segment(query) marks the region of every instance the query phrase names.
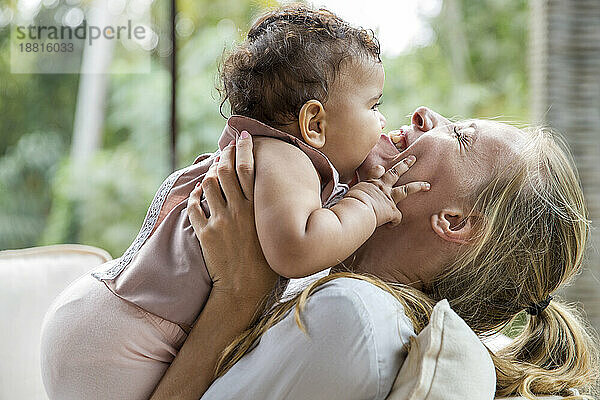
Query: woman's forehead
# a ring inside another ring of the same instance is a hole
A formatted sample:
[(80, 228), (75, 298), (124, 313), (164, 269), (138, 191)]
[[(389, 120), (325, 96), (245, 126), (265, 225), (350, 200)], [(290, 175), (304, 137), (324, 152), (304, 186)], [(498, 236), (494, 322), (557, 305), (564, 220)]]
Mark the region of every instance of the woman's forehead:
[(497, 150), (507, 153), (518, 153), (520, 147), (524, 142), (525, 136), (522, 130), (510, 125), (495, 121), (483, 120), (467, 120), (467, 126), (474, 127), (477, 131), (480, 149), (489, 154), (490, 151)]
[[(501, 167), (515, 162), (521, 153), (524, 141), (524, 135), (522, 131), (512, 126), (495, 121), (471, 119), (457, 122), (456, 125), (468, 136), (476, 137), (468, 151), (463, 153), (464, 160), (468, 162), (469, 168), (462, 167), (458, 169), (458, 176), (461, 183), (459, 187), (463, 188), (467, 197), (492, 175)], [(469, 135), (468, 130), (474, 130)]]

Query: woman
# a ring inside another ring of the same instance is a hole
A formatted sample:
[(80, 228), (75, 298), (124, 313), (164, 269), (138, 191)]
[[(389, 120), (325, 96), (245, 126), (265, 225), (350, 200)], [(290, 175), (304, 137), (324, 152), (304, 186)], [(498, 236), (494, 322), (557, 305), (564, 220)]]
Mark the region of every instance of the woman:
[[(385, 398), (403, 359), (402, 346), (413, 329), (417, 334), (427, 321), (433, 303), (444, 297), (477, 334), (497, 331), (526, 310), (525, 328), (512, 344), (493, 355), (497, 377), (497, 395), (564, 394), (568, 388), (589, 389), (597, 380), (597, 346), (574, 309), (551, 296), (580, 269), (588, 231), (588, 223), (580, 184), (568, 152), (549, 135), (540, 131), (524, 131), (491, 121), (468, 121), (453, 123), (423, 106), (414, 113), (411, 126), (404, 129), (400, 157), (413, 153), (419, 162), (398, 180), (400, 184), (419, 178), (431, 182), (431, 192), (419, 194), (404, 206), (402, 223), (398, 227), (382, 226), (354, 256), (342, 264), (358, 275), (343, 274), (357, 279), (335, 279), (336, 275), (322, 278), (293, 299), (279, 303), (255, 321), (226, 350), (217, 367), (218, 378), (202, 398)], [(192, 198), (188, 213), (204, 249), (234, 246), (231, 250), (208, 251), (205, 256), (224, 292), (247, 293), (253, 309), (266, 289), (255, 284), (270, 273), (258, 246), (252, 223), (250, 161), (248, 150), (238, 149), (238, 185), (233, 166), (233, 148), (229, 148), (203, 188), (214, 215), (207, 219), (197, 207), (199, 190)], [(230, 302), (215, 300), (211, 320), (199, 321), (155, 393), (156, 400), (177, 392), (179, 398), (204, 392), (211, 380), (212, 367), (222, 347), (249, 318), (250, 312)], [(239, 321), (238, 326), (219, 325), (218, 331), (225, 339), (211, 347), (204, 342), (213, 332), (220, 316)], [(389, 153), (374, 155), (363, 171), (399, 155), (390, 149)], [(285, 342), (286, 335), (294, 335), (295, 321), (310, 334), (307, 344), (298, 336)], [(394, 309), (392, 298), (401, 314), (391, 325), (388, 313)], [(366, 178), (380, 176), (382, 172), (374, 168)], [(193, 385), (177, 385), (197, 375)], [(217, 176), (223, 188), (224, 199), (217, 184)], [(390, 358), (380, 352), (397, 352)], [(358, 279), (374, 284), (358, 285)], [(396, 337), (388, 334), (396, 327)], [(261, 279), (250, 279), (256, 273)]]

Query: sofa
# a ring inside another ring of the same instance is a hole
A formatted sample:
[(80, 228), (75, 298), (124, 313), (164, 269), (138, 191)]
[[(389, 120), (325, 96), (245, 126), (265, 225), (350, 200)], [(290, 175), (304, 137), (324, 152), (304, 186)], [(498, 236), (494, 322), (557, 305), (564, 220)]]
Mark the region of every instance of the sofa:
[[(48, 400), (41, 380), (39, 346), (41, 325), (47, 308), (55, 297), (75, 279), (99, 265), (111, 259), (111, 255), (102, 249), (81, 245), (56, 245), (28, 249), (0, 251), (0, 310), (3, 339), (0, 343), (0, 399)], [(451, 309), (445, 300), (437, 304), (430, 323), (416, 338), (389, 396), (388, 400), (494, 399), (495, 377), (493, 365), (486, 349), (477, 337)], [(508, 339), (500, 336), (495, 343), (488, 343), (490, 347), (499, 346)], [(560, 397), (547, 397), (554, 400)]]

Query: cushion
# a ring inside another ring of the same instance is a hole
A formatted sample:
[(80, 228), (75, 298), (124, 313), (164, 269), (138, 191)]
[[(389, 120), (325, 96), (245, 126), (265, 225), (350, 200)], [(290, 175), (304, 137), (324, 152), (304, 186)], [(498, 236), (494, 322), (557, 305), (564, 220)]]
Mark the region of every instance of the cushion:
[(40, 334), (42, 322), (46, 311), (54, 298), (74, 280), (95, 267), (111, 259), (110, 255), (105, 251), (94, 247), (79, 245), (57, 245), (20, 250), (0, 251), (0, 319), (2, 326), (0, 333), (0, 393), (0, 399), (19, 399), (42, 400), (47, 398), (43, 388), (40, 369)]
[(407, 358), (398, 374), (387, 400), (436, 400), (493, 399), (496, 385), (495, 369), (488, 351), (477, 336), (459, 316), (451, 309), (447, 300), (443, 300), (435, 305), (429, 324), (413, 340)]

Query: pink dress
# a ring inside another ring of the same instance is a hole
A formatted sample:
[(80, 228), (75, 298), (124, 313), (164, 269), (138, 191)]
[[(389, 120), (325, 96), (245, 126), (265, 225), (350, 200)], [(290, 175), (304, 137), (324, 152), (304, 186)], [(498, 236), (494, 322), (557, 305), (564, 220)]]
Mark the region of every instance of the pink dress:
[[(186, 208), (189, 195), (197, 183), (202, 181), (218, 152), (199, 156), (192, 165), (173, 173), (162, 183), (151, 204), (139, 233), (130, 247), (120, 258), (108, 262), (72, 284), (56, 299), (46, 315), (42, 332), (41, 356), (43, 381), (50, 399), (147, 399), (186, 339), (186, 335), (204, 306), (212, 286), (203, 258), (200, 245), (188, 218)], [(348, 186), (340, 183), (338, 173), (324, 154), (292, 136), (247, 117), (233, 116), (228, 120), (219, 141), (219, 149), (223, 148), (244, 129), (254, 136), (273, 137), (295, 145), (310, 158), (321, 179), (321, 200), (324, 207), (331, 207), (347, 192)]]

